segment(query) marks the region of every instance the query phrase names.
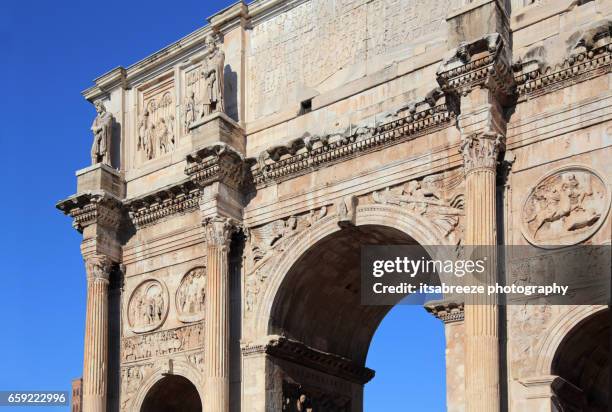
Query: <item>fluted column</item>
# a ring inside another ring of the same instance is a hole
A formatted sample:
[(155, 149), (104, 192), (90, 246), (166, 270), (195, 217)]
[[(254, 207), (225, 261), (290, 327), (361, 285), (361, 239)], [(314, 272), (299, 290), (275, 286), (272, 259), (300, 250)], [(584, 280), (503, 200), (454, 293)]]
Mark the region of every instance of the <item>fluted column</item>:
[[(486, 285), (495, 283), (497, 279), (496, 262), (496, 165), (502, 139), (501, 135), (476, 134), (464, 138), (461, 149), (464, 159), (466, 186), (466, 198), (465, 211), (466, 215), (465, 244), (486, 247), (473, 249), (471, 259), (479, 259), (486, 256), (486, 270), (483, 277), (472, 281)], [(495, 296), (479, 295), (467, 296), (465, 308), (465, 369), (466, 411), (471, 412), (498, 412), (500, 408), (498, 309)]]
[(205, 221), (205, 230), (207, 245), (207, 274), (206, 297), (205, 340), (205, 357), (204, 361), (205, 373), (204, 404), (204, 412), (229, 412), (229, 387), (230, 325), (230, 293), (228, 260), (229, 248), (234, 227), (230, 219), (215, 217)]
[(85, 412), (106, 412), (108, 376), (108, 297), (109, 275), (112, 262), (106, 255), (97, 255), (86, 258), (87, 282), (87, 298), (83, 377), (82, 405)]

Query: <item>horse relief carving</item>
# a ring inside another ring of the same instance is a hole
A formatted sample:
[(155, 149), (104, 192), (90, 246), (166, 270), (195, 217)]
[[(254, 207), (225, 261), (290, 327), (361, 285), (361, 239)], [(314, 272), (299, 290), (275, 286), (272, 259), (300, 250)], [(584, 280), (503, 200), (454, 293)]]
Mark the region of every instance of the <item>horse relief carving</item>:
[(546, 175), (529, 193), (523, 206), (522, 217), (522, 228), (525, 238), (534, 245), (549, 247), (577, 244), (589, 238), (605, 220), (610, 204), (609, 194), (603, 179), (590, 169), (579, 166), (572, 166)]
[(133, 292), (128, 304), (128, 323), (134, 332), (139, 333), (150, 331), (155, 329), (161, 325), (165, 319), (168, 309), (168, 298), (166, 289), (159, 281), (153, 280), (149, 280), (140, 284)]

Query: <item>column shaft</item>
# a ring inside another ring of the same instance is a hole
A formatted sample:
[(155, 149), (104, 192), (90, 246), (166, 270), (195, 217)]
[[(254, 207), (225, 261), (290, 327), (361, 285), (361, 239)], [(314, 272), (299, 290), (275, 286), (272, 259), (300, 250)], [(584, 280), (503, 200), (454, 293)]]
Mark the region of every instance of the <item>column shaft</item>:
[(108, 288), (109, 284), (108, 273), (109, 262), (104, 258), (97, 257), (88, 260), (87, 264), (88, 270), (87, 291), (86, 319), (83, 376), (83, 388), (82, 397), (83, 410), (89, 412), (106, 412), (107, 395), (108, 353)]
[(227, 248), (215, 246), (208, 246), (208, 269), (206, 311), (205, 342), (206, 347), (205, 354), (206, 387), (205, 394), (206, 411), (225, 411), (229, 409), (229, 308), (229, 282)]
[[(466, 410), (470, 412), (496, 412), (500, 410), (498, 313), (495, 296), (479, 295), (466, 301), (465, 314), (466, 358), (465, 362)], [(486, 286), (495, 283), (497, 278), (496, 263), (496, 174), (494, 166), (489, 168), (477, 168), (466, 173), (466, 231), (465, 235), (466, 245), (493, 246), (489, 248), (477, 249), (472, 259), (477, 259), (486, 254), (487, 260), (485, 278), (478, 282)]]
[(230, 322), (230, 292), (228, 255), (232, 228), (229, 219), (213, 218), (207, 222), (205, 227), (207, 242), (207, 276), (205, 332), (205, 366), (204, 412), (229, 412), (229, 390)]

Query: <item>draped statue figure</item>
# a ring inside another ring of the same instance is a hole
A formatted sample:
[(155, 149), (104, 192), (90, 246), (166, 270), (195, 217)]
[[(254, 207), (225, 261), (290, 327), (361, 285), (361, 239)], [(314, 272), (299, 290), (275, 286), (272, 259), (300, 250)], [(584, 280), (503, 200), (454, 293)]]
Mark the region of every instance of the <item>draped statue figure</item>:
[(209, 52), (202, 63), (202, 78), (203, 82), (202, 97), (202, 110), (199, 117), (207, 116), (215, 112), (224, 112), (223, 90), (224, 78), (223, 80), (224, 60), (225, 56), (223, 51), (219, 49), (218, 45), (215, 41), (212, 36), (207, 36), (205, 43), (208, 48)]
[(112, 167), (111, 160), (111, 146), (112, 136), (113, 118), (112, 114), (108, 113), (104, 105), (101, 101), (96, 101), (94, 105), (96, 109), (97, 115), (91, 127), (94, 137), (91, 153), (92, 164), (103, 163)]

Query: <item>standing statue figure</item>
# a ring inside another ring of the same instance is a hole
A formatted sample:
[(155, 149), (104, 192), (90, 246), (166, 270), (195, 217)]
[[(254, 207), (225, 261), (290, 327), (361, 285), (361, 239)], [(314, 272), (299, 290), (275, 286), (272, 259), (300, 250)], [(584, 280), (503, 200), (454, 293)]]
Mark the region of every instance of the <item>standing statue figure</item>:
[(96, 101), (94, 105), (97, 113), (97, 115), (91, 127), (94, 137), (91, 153), (92, 164), (103, 163), (111, 167), (111, 144), (112, 136), (113, 118), (112, 114), (108, 113), (104, 105), (101, 101)]
[(214, 112), (224, 112), (223, 90), (224, 78), (223, 80), (224, 60), (225, 56), (223, 51), (219, 49), (219, 47), (211, 35), (206, 38), (205, 43), (209, 50), (209, 52), (202, 63), (202, 80), (203, 78), (202, 103), (203, 107), (199, 117), (206, 116)]

